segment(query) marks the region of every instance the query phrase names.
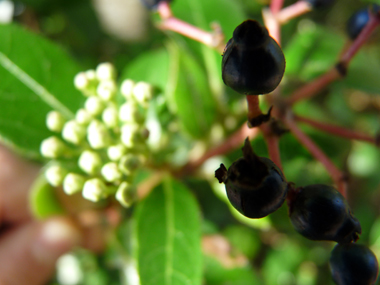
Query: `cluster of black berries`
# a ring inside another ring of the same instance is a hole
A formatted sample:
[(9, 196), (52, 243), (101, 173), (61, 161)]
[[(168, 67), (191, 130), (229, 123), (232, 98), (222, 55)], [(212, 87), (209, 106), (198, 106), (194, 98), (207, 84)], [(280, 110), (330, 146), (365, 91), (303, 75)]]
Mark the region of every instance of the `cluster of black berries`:
[(289, 217), (296, 231), (310, 240), (322, 240), (339, 242), (331, 253), (330, 264), (334, 281), (340, 285), (356, 284), (369, 285), (376, 281), (378, 273), (378, 264), (375, 256), (370, 249), (362, 245), (355, 244), (361, 232), (360, 222), (353, 216), (346, 200), (336, 189), (331, 186), (320, 184), (296, 188), (291, 183), (287, 183), (282, 172), (270, 159), (258, 156), (253, 152), (250, 142), (246, 139), (243, 149), (243, 156), (234, 162), (228, 169), (222, 164), (215, 172), (215, 176), (220, 182), (225, 184), (227, 195), (232, 205), (242, 214), (250, 218), (262, 218), (275, 211), (287, 200), (289, 208)]

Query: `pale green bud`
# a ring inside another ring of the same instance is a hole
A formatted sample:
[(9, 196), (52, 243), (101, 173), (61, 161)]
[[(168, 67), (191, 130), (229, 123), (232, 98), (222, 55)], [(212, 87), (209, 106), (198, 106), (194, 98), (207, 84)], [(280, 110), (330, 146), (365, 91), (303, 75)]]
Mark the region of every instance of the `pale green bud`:
[(56, 111), (51, 111), (47, 114), (46, 123), (46, 124), (49, 130), (56, 132), (61, 132), (63, 127), (66, 122), (66, 120), (65, 118), (60, 112)]
[(144, 106), (151, 100), (152, 96), (152, 88), (148, 83), (142, 82), (138, 82), (135, 86), (133, 90), (133, 94), (136, 100)]
[(78, 164), (81, 169), (85, 172), (89, 174), (96, 174), (96, 172), (100, 169), (102, 165), (102, 161), (100, 156), (97, 152), (93, 151), (86, 150), (84, 151), (83, 151), (79, 158)]
[(67, 150), (68, 152), (68, 147), (58, 138), (54, 136), (52, 136), (42, 141), (40, 148), (40, 151), (43, 156), (49, 158), (57, 158), (60, 156), (64, 155)]
[(139, 127), (137, 124), (124, 124), (121, 128), (121, 140), (124, 145), (128, 147), (133, 147), (135, 143), (138, 139), (138, 135)]
[(111, 137), (109, 133), (105, 124), (97, 120), (93, 120), (90, 124), (87, 129), (87, 138), (89, 143), (92, 148), (97, 149), (98, 149), (110, 146), (111, 142)]
[(116, 72), (115, 68), (112, 63), (107, 62), (106, 63), (102, 63), (97, 66), (96, 71), (96, 77), (101, 81), (112, 80), (116, 78)]
[(117, 163), (113, 162), (109, 162), (102, 167), (101, 172), (102, 176), (109, 182), (114, 182), (121, 179), (122, 178), (122, 174), (119, 169)]
[(114, 106), (110, 106), (105, 109), (102, 114), (102, 119), (105, 124), (109, 127), (114, 128), (112, 127), (117, 127), (119, 123), (118, 116), (118, 112), (116, 107)]
[(117, 89), (116, 85), (117, 84), (113, 81), (107, 80), (109, 81), (101, 81), (98, 86), (97, 89), (97, 95), (105, 101), (109, 101), (115, 97)]
[(114, 161), (118, 161), (126, 152), (127, 150), (125, 146), (121, 144), (117, 145), (110, 146), (107, 150), (107, 154), (110, 160)]
[(127, 155), (122, 156), (119, 162), (119, 164), (118, 166), (121, 172), (127, 175), (132, 174), (130, 173), (134, 171), (143, 164), (143, 157), (139, 155), (129, 154), (125, 154)]
[(130, 99), (131, 98), (133, 94), (133, 90), (135, 86), (135, 82), (134, 81), (130, 79), (127, 79), (123, 81), (121, 85), (121, 93), (126, 99)]
[(56, 187), (62, 185), (64, 179), (68, 171), (63, 167), (59, 165), (53, 165), (46, 169), (45, 174), (46, 179), (49, 183), (51, 185)]
[(94, 179), (87, 180), (84, 185), (83, 188), (82, 194), (84, 198), (93, 202), (97, 202), (105, 198), (109, 195), (107, 186), (105, 184), (101, 179), (97, 178), (92, 178)]
[(143, 117), (140, 113), (138, 109), (138, 106), (133, 102), (127, 102), (122, 105), (119, 110), (119, 117), (122, 122), (139, 122), (143, 121), (144, 118)]
[(97, 80), (96, 71), (92, 69), (85, 71), (85, 74), (88, 79), (88, 80), (92, 81), (96, 81)]
[(85, 103), (85, 108), (90, 114), (94, 116), (98, 115), (104, 110), (105, 106), (105, 104), (99, 97), (95, 96), (89, 96)]
[(81, 143), (84, 139), (86, 135), (86, 128), (78, 123), (77, 121), (73, 120), (71, 120), (66, 123), (63, 128), (62, 133), (62, 137), (67, 141), (77, 145)]
[(83, 187), (85, 182), (85, 178), (81, 175), (74, 173), (71, 173), (67, 174), (63, 182), (63, 189), (66, 194), (71, 195), (81, 191)]
[(116, 194), (116, 198), (120, 203), (123, 206), (127, 208), (131, 206), (132, 204), (136, 199), (136, 188), (130, 185), (126, 182), (122, 182), (118, 188)]
[(89, 85), (90, 82), (89, 81), (88, 77), (87, 77), (85, 72), (81, 72), (77, 74), (74, 79), (74, 85), (77, 89), (82, 91), (86, 89)]
[(75, 118), (78, 123), (82, 125), (88, 125), (93, 118), (93, 117), (87, 110), (82, 108), (83, 109), (79, 109), (76, 113)]

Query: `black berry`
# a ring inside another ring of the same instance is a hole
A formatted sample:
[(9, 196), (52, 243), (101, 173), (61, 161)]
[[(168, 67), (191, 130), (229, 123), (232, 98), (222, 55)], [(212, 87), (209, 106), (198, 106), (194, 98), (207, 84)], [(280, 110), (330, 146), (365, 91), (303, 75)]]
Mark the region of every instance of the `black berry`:
[(289, 213), (291, 221), (296, 231), (305, 237), (312, 240), (329, 240), (341, 243), (348, 243), (357, 240), (361, 231), (361, 227), (359, 221), (353, 216), (345, 198), (334, 188), (330, 186), (321, 184), (317, 184), (299, 188), (289, 192), (288, 202), (289, 206)]
[(243, 149), (243, 157), (235, 161), (227, 171), (226, 167), (222, 164), (215, 172), (216, 177), (220, 183), (225, 183), (227, 195), (232, 205), (242, 214), (250, 218), (260, 218), (266, 216), (279, 208), (283, 203), (286, 197), (287, 191), (287, 183), (281, 171), (270, 159), (263, 157), (258, 157), (253, 151), (248, 139), (246, 139)]
[(370, 13), (378, 13), (380, 9), (379, 5), (374, 4), (366, 7), (354, 13), (349, 19), (346, 26), (346, 30), (349, 37), (353, 40), (357, 37), (366, 25), (368, 22), (370, 17)]
[(233, 37), (228, 41), (223, 54), (222, 67), (222, 78), (225, 84), (239, 93), (247, 95), (256, 95), (269, 93), (275, 89), (279, 84), (283, 76), (285, 69), (285, 60), (283, 52), (275, 40), (269, 36), (267, 29), (254, 20), (246, 20), (235, 29), (233, 33)]
[(158, 4), (161, 2), (171, 2), (171, 0), (141, 0), (141, 1), (145, 7), (147, 7), (149, 9), (156, 9)]
[(309, 3), (310, 3), (313, 8), (320, 8), (327, 7), (331, 5), (336, 1), (334, 0), (305, 0)]
[(335, 283), (339, 285), (370, 285), (375, 284), (378, 275), (379, 267), (377, 259), (373, 252), (367, 246), (356, 244), (337, 244), (331, 253), (330, 262), (330, 266)]

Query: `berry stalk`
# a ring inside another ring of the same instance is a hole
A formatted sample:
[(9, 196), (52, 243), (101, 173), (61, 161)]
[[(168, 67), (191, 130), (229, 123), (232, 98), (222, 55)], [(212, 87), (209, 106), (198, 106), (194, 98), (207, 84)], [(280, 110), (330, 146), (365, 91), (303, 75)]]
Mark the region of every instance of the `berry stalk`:
[(289, 115), (285, 118), (285, 122), (287, 126), (296, 138), (316, 159), (322, 163), (333, 180), (337, 187), (339, 192), (346, 198), (347, 196), (347, 184), (344, 178), (343, 174), (326, 155), (305, 133), (301, 131), (292, 117), (288, 114)]
[(280, 24), (284, 24), (288, 22), (290, 20), (297, 17), (312, 11), (312, 6), (306, 1), (297, 1), (297, 2), (280, 10), (275, 16), (277, 20)]
[(293, 116), (296, 121), (305, 123), (315, 128), (325, 132), (330, 133), (334, 135), (350, 139), (369, 142), (370, 143), (377, 144), (378, 142), (376, 137), (373, 137), (367, 134), (356, 131), (355, 131), (338, 126), (328, 124), (319, 122), (305, 117), (299, 116)]

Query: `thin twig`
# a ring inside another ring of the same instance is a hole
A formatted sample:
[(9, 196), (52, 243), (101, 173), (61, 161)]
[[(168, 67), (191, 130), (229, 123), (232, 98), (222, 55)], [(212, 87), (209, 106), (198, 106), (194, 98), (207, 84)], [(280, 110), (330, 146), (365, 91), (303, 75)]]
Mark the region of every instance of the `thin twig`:
[(288, 22), (290, 20), (307, 13), (311, 11), (312, 7), (310, 3), (306, 1), (298, 1), (293, 4), (284, 8), (278, 12), (275, 16), (277, 20), (280, 24), (284, 24)]

